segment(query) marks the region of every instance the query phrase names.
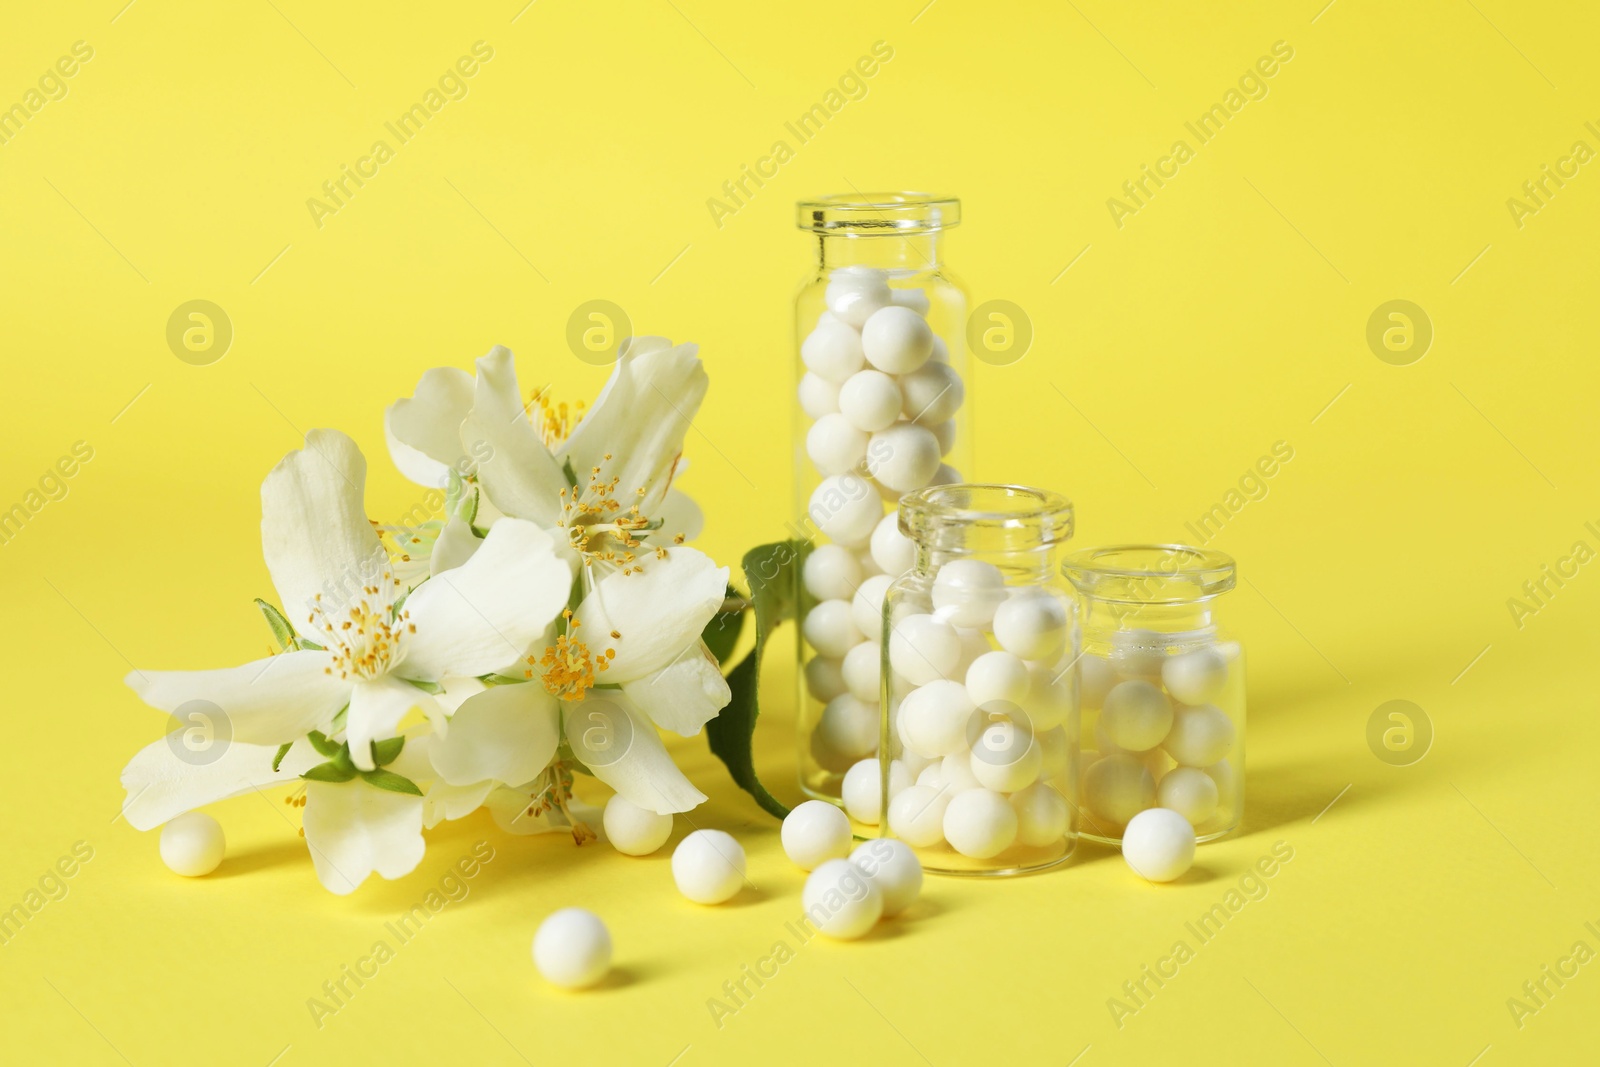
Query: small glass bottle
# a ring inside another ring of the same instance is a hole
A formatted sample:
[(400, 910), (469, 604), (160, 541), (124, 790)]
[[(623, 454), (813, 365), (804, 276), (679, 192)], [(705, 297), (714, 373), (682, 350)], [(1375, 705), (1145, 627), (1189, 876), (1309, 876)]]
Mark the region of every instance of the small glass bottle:
[(1027, 486), (958, 484), (932, 487), (901, 498), (899, 526), (915, 545), (915, 565), (888, 587), (882, 618), (882, 732), (875, 804), (859, 800), (857, 782), (845, 781), (846, 807), (857, 823), (872, 823), (915, 848), (925, 869), (950, 874), (1015, 874), (1049, 867), (1066, 859), (1075, 848), (1078, 827), (1074, 804), (1079, 733), (1074, 671), (1079, 641), (1076, 601), (1057, 572), (1059, 549), (1073, 534), (1073, 506), (1059, 494)]
[(1242, 646), (1220, 626), (1216, 599), (1236, 585), (1236, 562), (1222, 553), (1181, 545), (1121, 545), (1076, 552), (1063, 561), (1062, 572), (1082, 596), (1083, 650), (1079, 661), (1083, 770), (1080, 779), (1081, 833), (1090, 839), (1119, 845), (1126, 822), (1139, 811), (1158, 806), (1176, 810), (1190, 821), (1200, 842), (1221, 838), (1238, 826), (1242, 814), (1245, 725), (1245, 667)]
[(914, 553), (893, 512), (900, 495), (934, 484), (957, 482), (971, 463), (965, 291), (943, 266), (943, 234), (961, 221), (959, 200), (914, 193), (830, 196), (798, 204), (798, 225), (814, 237), (815, 266), (796, 296), (795, 426), (794, 441), (796, 513), (805, 516), (797, 535), (813, 544), (797, 591), (798, 741), (800, 784), (807, 795), (840, 803), (844, 772), (877, 754), (879, 691), (875, 637), (884, 592), (893, 578), (912, 565)]

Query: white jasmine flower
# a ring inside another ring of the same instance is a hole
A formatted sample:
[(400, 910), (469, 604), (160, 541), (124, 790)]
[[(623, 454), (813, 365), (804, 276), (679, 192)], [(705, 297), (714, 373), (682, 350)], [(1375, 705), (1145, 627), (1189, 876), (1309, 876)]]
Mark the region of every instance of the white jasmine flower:
[(414, 707), (441, 718), (441, 711), (427, 691), (448, 679), (486, 675), (520, 658), (566, 602), (572, 578), (567, 564), (556, 557), (549, 536), (531, 522), (498, 522), (479, 550), (460, 566), (431, 577), (399, 604), (401, 589), (361, 505), (366, 464), (353, 440), (336, 431), (313, 430), (304, 449), (289, 454), (266, 478), (262, 488), (264, 556), (285, 610), (302, 637), (322, 648), (301, 648), (234, 668), (204, 671), (133, 671), (125, 681), (151, 706), (170, 712), (199, 699), (223, 709), (236, 742), (275, 745), (291, 742), (314, 730), (333, 733), (334, 716), (347, 707), (344, 729), (357, 768), (372, 770), (370, 742), (393, 735), (402, 718)]
[(629, 572), (618, 570), (602, 579), (567, 620), (567, 630), (528, 661), (530, 682), (493, 687), (464, 701), (453, 716), (448, 735), (434, 740), (430, 760), (445, 782), (456, 787), (480, 786), (486, 780), (510, 786), (532, 782), (556, 757), (563, 738), (574, 756), (598, 778), (635, 803), (661, 813), (688, 811), (706, 799), (675, 766), (656, 732), (657, 725), (691, 737), (729, 701), (728, 684), (698, 638), (723, 602), (728, 573), (695, 549), (677, 547)]
[(315, 430), (269, 474), (262, 487), (264, 553), (274, 584), (299, 634), (292, 650), (235, 668), (197, 671), (132, 671), (125, 681), (151, 706), (173, 713), (198, 700), (229, 727), (228, 747), (213, 762), (195, 767), (163, 740), (148, 746), (124, 770), (129, 824), (147, 830), (195, 806), (319, 770), (318, 736), (341, 735), (347, 740), (345, 779), (308, 782), (304, 826), (319, 878), (334, 892), (350, 892), (373, 871), (391, 879), (412, 869), (422, 856), (423, 799), (408, 781), (377, 788), (382, 744), (414, 708), (443, 728), (446, 709), (482, 687), (475, 679), (522, 659), (568, 600), (573, 574), (547, 534), (529, 521), (502, 520), (459, 566), (441, 571), (405, 596), (362, 506), (366, 463), (352, 440), (336, 431)]
[(504, 514), (537, 522), (591, 557), (620, 561), (639, 546), (638, 532), (652, 527), (692, 540), (704, 524), (699, 508), (670, 484), (680, 469), (683, 438), (709, 384), (693, 344), (674, 347), (663, 338), (635, 338), (625, 341), (611, 376), (593, 406), (557, 404), (544, 389), (523, 400), (509, 349), (497, 346), (477, 361), (477, 378), (455, 368), (437, 368), (424, 374), (413, 396), (393, 403), (386, 414), (386, 430), (394, 462), (409, 479), (426, 486), (448, 486), (453, 472), (482, 486), (491, 517)]

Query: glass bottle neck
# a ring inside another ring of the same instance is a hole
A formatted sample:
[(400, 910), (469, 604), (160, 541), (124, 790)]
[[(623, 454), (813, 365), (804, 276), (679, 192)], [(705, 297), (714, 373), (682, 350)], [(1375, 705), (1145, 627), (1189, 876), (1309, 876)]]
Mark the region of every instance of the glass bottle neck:
[(1216, 630), (1214, 597), (1176, 602), (1147, 603), (1132, 601), (1103, 599), (1089, 595), (1080, 595), (1084, 606), (1083, 620), (1086, 631), (1110, 632), (1135, 629), (1176, 636), (1209, 634)]
[(1009, 584), (1017, 585), (1051, 581), (1056, 574), (1058, 547), (1054, 545), (1022, 550), (952, 550), (936, 548), (925, 543), (917, 543), (915, 569), (918, 573), (928, 577), (935, 576), (943, 565), (954, 560), (971, 559), (990, 563), (999, 568)]
[(889, 233), (870, 235), (836, 233), (816, 235), (818, 262), (824, 271), (853, 266), (864, 266), (903, 273), (917, 273), (940, 270), (941, 232), (925, 233)]

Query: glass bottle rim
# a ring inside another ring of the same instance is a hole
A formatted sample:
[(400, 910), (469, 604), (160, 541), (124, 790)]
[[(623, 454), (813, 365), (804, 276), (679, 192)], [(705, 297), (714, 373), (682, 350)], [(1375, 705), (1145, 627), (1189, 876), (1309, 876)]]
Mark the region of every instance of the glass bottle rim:
[(925, 234), (933, 233), (959, 225), (961, 218), (961, 206), (958, 198), (913, 191), (897, 192), (836, 194), (800, 201), (797, 205), (797, 227), (821, 234), (841, 234), (853, 236)]
[(1061, 563), (1061, 573), (1081, 594), (1099, 600), (1145, 604), (1178, 604), (1210, 599), (1236, 587), (1236, 561), (1225, 553), (1177, 543), (1157, 544), (1119, 544), (1083, 550), (1071, 554)]
[(905, 495), (899, 501), (899, 527), (902, 533), (916, 541), (926, 540), (937, 530), (984, 528), (1028, 533), (1029, 547), (1044, 548), (1071, 539), (1075, 527), (1074, 506), (1064, 495), (1053, 491), (1025, 485), (996, 483), (950, 483), (926, 487)]

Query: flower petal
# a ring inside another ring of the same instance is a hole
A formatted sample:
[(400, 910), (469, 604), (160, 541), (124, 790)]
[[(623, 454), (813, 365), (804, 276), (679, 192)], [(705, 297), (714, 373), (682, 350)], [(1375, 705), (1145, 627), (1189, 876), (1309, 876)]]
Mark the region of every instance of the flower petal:
[(474, 535), (470, 524), (459, 518), (452, 516), (446, 522), (432, 549), (430, 559), (430, 574), (434, 575), (461, 566), (475, 554), (483, 542)]
[(582, 627), (579, 633), (595, 652), (614, 647), (617, 652), (603, 680), (621, 683), (645, 677), (668, 666), (700, 636), (725, 599), (729, 570), (716, 567), (709, 557), (690, 547), (669, 548), (664, 559), (647, 559), (636, 573), (615, 572), (604, 578), (580, 604), (575, 615)]
[(606, 478), (619, 477), (618, 498), (637, 504), (646, 515), (653, 515), (668, 490), (674, 462), (682, 450), (684, 437), (704, 398), (709, 380), (693, 343), (673, 347), (662, 338), (634, 338), (626, 346), (603, 390), (561, 450), (579, 473), (600, 466)]
[(347, 783), (307, 782), (303, 827), (318, 878), (327, 889), (342, 896), (351, 893), (374, 872), (387, 879), (400, 878), (414, 869), (424, 857), (425, 845), (422, 835), (423, 797), (376, 788), (356, 779)]
[(583, 701), (562, 703), (566, 737), (578, 759), (599, 779), (632, 802), (660, 814), (688, 811), (706, 800), (705, 795), (693, 786), (673, 762), (650, 719), (637, 710), (626, 696), (615, 689), (590, 693)]
[(676, 660), (664, 668), (646, 677), (623, 683), (622, 691), (660, 727), (686, 737), (693, 736), (731, 700), (731, 692), (717, 662), (702, 642), (698, 640)]
[(371, 742), (396, 736), (401, 720), (414, 708), (420, 708), (431, 717), (439, 712), (429, 707), (435, 703), (430, 695), (391, 675), (375, 679), (358, 681), (354, 687), (346, 720), (346, 734), (352, 761), (360, 770), (374, 769)]
[(662, 533), (671, 535), (682, 534), (686, 541), (692, 541), (703, 532), (705, 522), (703, 512), (693, 499), (675, 487), (668, 490), (662, 503), (655, 513), (655, 518), (660, 519)]
[(263, 554), (285, 614), (299, 629), (318, 593), (344, 601), (367, 585), (377, 584), (388, 568), (388, 558), (363, 509), (366, 463), (354, 441), (337, 430), (314, 429), (306, 435), (305, 448), (289, 453), (267, 476), (261, 487)]
[(416, 631), (406, 636), (404, 659), (397, 669), (406, 677), (435, 681), (451, 676), (476, 676), (492, 672), (521, 658), (568, 601), (572, 578), (569, 565), (556, 556), (550, 536), (534, 524), (516, 519), (502, 519), (493, 526), (481, 547), (464, 565), (429, 578), (410, 595), (405, 606)]
[(424, 793), (424, 827), (429, 830), (443, 821), (463, 818), (481, 807), (490, 793), (496, 786), (495, 782), (488, 780), (465, 786), (454, 786), (440, 780), (434, 782)]
[(569, 486), (558, 461), (543, 444), (525, 414), (510, 350), (497, 346), (477, 362), (478, 373), (473, 407), (461, 427), (461, 441), (467, 453), (479, 458), (478, 473), (480, 484), (501, 512), (549, 527), (555, 525), (560, 513), (560, 492)]
[(463, 786), (487, 780), (510, 784), (530, 781), (544, 769), (555, 754), (559, 740), (557, 700), (537, 682), (494, 686), (465, 701), (451, 718), (448, 736), (435, 740), (431, 748), (431, 761), (439, 776), (449, 784)]
[(169, 736), (144, 747), (122, 770), (121, 781), (128, 794), (121, 811), (130, 825), (139, 830), (150, 830), (187, 811), (259, 788), (295, 781), (307, 769), (324, 760), (305, 740), (295, 742), (275, 772), (271, 766), (279, 746), (232, 742), (223, 747), (215, 759), (201, 765), (182, 757)]
[(456, 367), (431, 368), (423, 374), (412, 397), (398, 400), (385, 412), (385, 427), (392, 457), (397, 467), (412, 481), (435, 488), (444, 488), (448, 483), (448, 472), (452, 468), (463, 474), (471, 473), (473, 462), (462, 450), (460, 428), (473, 404), (475, 383), (471, 374)]
[(294, 741), (313, 729), (326, 729), (335, 714), (349, 701), (352, 685), (328, 672), (333, 658), (327, 651), (304, 650), (287, 652), (232, 668), (194, 671), (132, 671), (123, 680), (148, 705), (166, 712), (195, 711), (211, 720), (226, 722), (227, 735), (234, 742), (277, 745)]

